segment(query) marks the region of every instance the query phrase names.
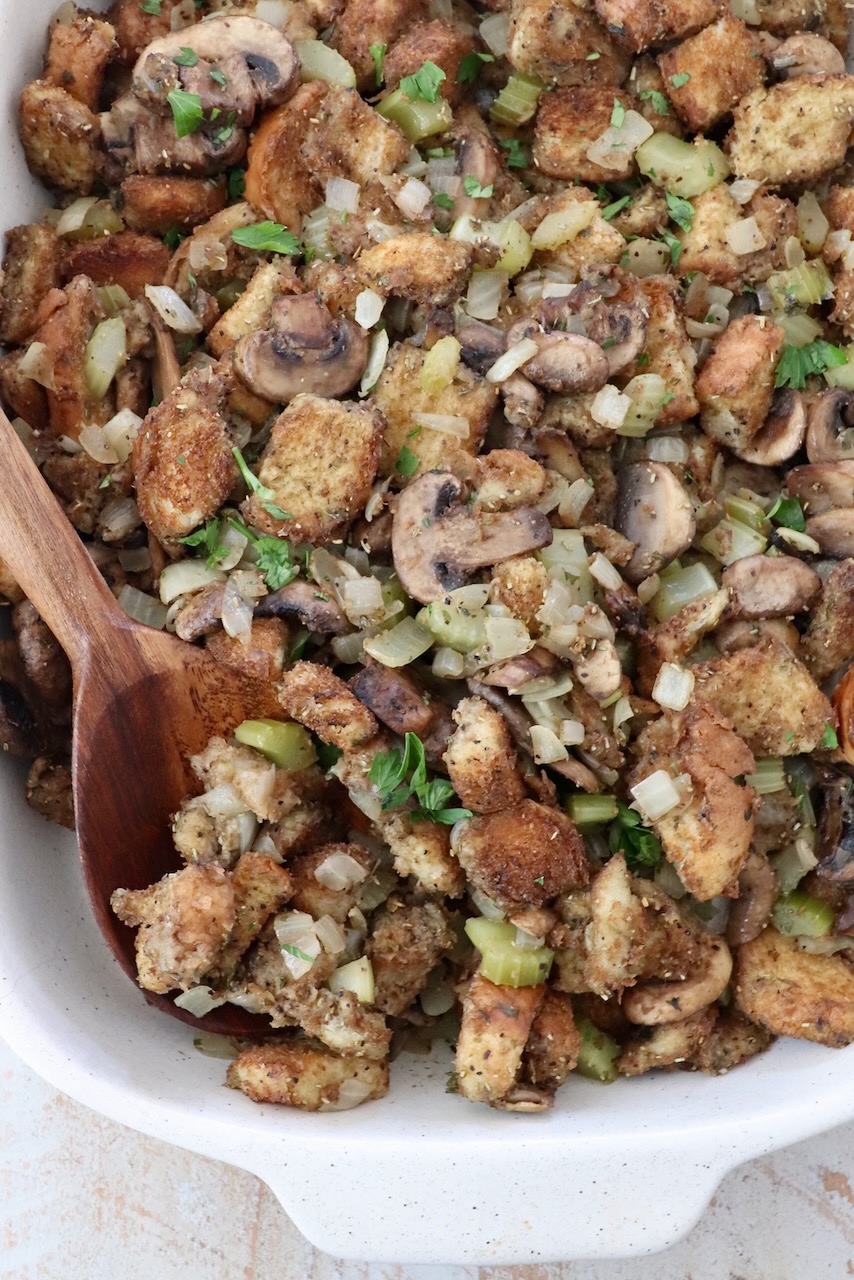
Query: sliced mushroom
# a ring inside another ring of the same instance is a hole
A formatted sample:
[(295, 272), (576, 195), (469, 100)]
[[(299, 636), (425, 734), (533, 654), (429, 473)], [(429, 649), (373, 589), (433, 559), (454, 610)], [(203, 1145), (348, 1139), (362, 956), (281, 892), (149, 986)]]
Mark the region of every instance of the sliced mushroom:
[(721, 624), (717, 629), (714, 637), (717, 649), (723, 654), (731, 653), (747, 648), (755, 646), (768, 638), (778, 641), (795, 653), (800, 645), (800, 634), (792, 622), (781, 619), (768, 619), (760, 621), (739, 620)]
[(194, 592), (175, 615), (174, 622), (175, 632), (181, 640), (191, 642), (211, 634), (218, 630), (221, 624), (224, 590), (224, 582), (213, 582)]
[(525, 376), (517, 371), (499, 385), (503, 401), (504, 415), (511, 424), (525, 431), (533, 430), (540, 418), (545, 406), (545, 399), (542, 392)]
[(727, 922), (726, 938), (729, 946), (739, 946), (756, 938), (768, 922), (778, 894), (777, 878), (765, 854), (752, 850), (738, 878), (739, 897), (732, 905)]
[(820, 812), (816, 851), (820, 860), (815, 870), (817, 876), (835, 884), (854, 883), (854, 780), (845, 774), (827, 768), (820, 777)]
[(316, 294), (303, 294), (276, 298), (273, 308), (274, 328), (250, 333), (238, 341), (234, 355), (234, 368), (241, 380), (252, 392), (269, 401), (286, 404), (300, 393), (318, 394), (330, 399), (347, 394), (359, 380), (367, 367), (368, 339), (364, 330), (346, 317), (334, 317)]
[(854, 507), (828, 510), (807, 520), (805, 530), (806, 534), (817, 542), (825, 555), (839, 559), (854, 557)]
[(820, 394), (810, 407), (806, 436), (806, 451), (810, 463), (823, 463), (854, 459), (854, 393), (843, 388), (831, 388)]
[(533, 680), (552, 676), (560, 665), (557, 658), (547, 650), (538, 646), (524, 654), (506, 659), (490, 667), (483, 679), (484, 683), (514, 692)]
[(639, 984), (624, 994), (621, 1010), (631, 1022), (642, 1025), (658, 1025), (680, 1021), (698, 1012), (718, 999), (728, 984), (732, 970), (732, 955), (723, 939), (715, 936), (705, 940), (698, 966), (683, 980)]
[[(498, 160), (493, 147), (483, 132), (476, 128), (465, 129), (457, 154), (456, 172), (464, 179), (468, 177), (477, 181), (480, 190), (491, 190), (499, 172)], [(454, 213), (456, 217), (467, 216), (478, 218), (486, 217), (484, 210), (488, 208), (487, 197), (473, 197), (464, 193), (457, 196), (454, 202)]]
[(832, 701), (838, 717), (838, 734), (839, 748), (846, 762), (850, 765), (854, 765), (854, 663), (848, 667), (833, 693)]
[(168, 330), (160, 316), (148, 302), (147, 309), (154, 336), (155, 351), (154, 356), (153, 389), (157, 400), (162, 402), (178, 385), (181, 378), (181, 368), (176, 354), (172, 332)]
[(769, 556), (758, 554), (744, 557), (727, 566), (722, 575), (722, 586), (729, 589), (732, 598), (726, 617), (750, 620), (784, 617), (806, 610), (821, 590), (821, 579), (816, 571), (799, 559), (788, 556)]
[(462, 586), (474, 570), (549, 545), (552, 540), (552, 531), (546, 516), (537, 509), (521, 507), (509, 512), (472, 514), (466, 505), (464, 485), (451, 472), (429, 472), (407, 487), (399, 497), (392, 530), (392, 551), (395, 568), (403, 587), (411, 597), (425, 604), (439, 599), (449, 591)]
[(587, 336), (600, 345), (606, 357), (610, 377), (626, 368), (639, 354), (644, 347), (647, 324), (647, 317), (641, 307), (635, 304), (617, 303), (609, 305), (599, 302), (586, 322)]
[(770, 60), (773, 67), (785, 80), (808, 75), (829, 74), (833, 75), (844, 74), (846, 68), (844, 58), (838, 49), (828, 40), (820, 36), (807, 32), (799, 32), (784, 41), (775, 48)]
[(573, 392), (595, 391), (604, 386), (609, 376), (609, 365), (607, 355), (598, 344), (587, 337), (575, 333), (553, 332), (548, 333), (528, 321), (512, 327), (508, 334), (508, 346), (529, 337), (537, 344), (539, 352), (523, 365), (524, 375), (534, 383), (550, 391), (566, 394)]
[(665, 464), (647, 460), (623, 466), (620, 472), (617, 528), (628, 538), (638, 545), (623, 573), (634, 585), (664, 567), (683, 552), (690, 544), (695, 534), (696, 524), (692, 505), (687, 492)]
[(806, 511), (814, 516), (835, 508), (854, 507), (854, 459), (832, 463), (815, 463), (794, 468), (787, 473), (786, 486), (789, 493), (797, 497)]
[(255, 616), (262, 617), (297, 618), (301, 624), (313, 633), (325, 635), (338, 635), (352, 630), (352, 626), (336, 602), (330, 598), (325, 600), (317, 587), (303, 579), (296, 579), (290, 583), (262, 598), (255, 607)]
[(240, 127), (221, 127), (214, 132), (202, 129), (178, 138), (173, 120), (141, 108), (132, 126), (132, 136), (136, 168), (140, 174), (158, 174), (176, 171), (185, 177), (201, 177), (212, 176), (239, 162), (245, 154), (247, 143), (247, 131)]
[(492, 327), (471, 320), (458, 328), (456, 334), (461, 347), (461, 359), (468, 366), (483, 376), (504, 352), (506, 348), (505, 335)]
[(425, 701), (424, 693), (408, 673), (402, 670), (395, 670), (368, 659), (362, 669), (348, 681), (349, 686), (363, 704), (368, 707), (381, 722), (402, 737), (408, 732), (414, 733), (423, 740), (432, 727), (434, 717), (431, 706)]
[(794, 455), (803, 443), (807, 425), (807, 417), (803, 398), (798, 391), (787, 389), (777, 392), (769, 415), (764, 423), (746, 446), (736, 449), (737, 456), (746, 462), (766, 466), (778, 465)]

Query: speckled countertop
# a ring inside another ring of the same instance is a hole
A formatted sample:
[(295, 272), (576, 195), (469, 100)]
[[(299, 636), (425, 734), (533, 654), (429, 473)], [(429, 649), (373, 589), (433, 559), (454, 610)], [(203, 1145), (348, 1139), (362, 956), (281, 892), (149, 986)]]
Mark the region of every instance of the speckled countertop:
[(702, 1219), (689, 1236), (664, 1253), (637, 1260), (509, 1267), (398, 1267), (340, 1262), (310, 1247), (263, 1184), (249, 1174), (147, 1138), (103, 1118), (56, 1092), (31, 1072), (0, 1041), (0, 1280), (349, 1280), (816, 1280), (854, 1275), (854, 1123), (743, 1167), (727, 1176)]

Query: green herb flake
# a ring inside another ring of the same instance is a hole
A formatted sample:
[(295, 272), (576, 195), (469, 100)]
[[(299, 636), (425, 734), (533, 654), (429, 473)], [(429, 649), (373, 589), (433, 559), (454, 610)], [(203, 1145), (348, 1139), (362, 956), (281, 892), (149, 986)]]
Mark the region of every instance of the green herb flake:
[(277, 590), (291, 582), (299, 574), (299, 567), (293, 562), (290, 543), (285, 539), (272, 536), (257, 534), (242, 521), (232, 517), (228, 524), (236, 531), (246, 537), (256, 552), (256, 567), (263, 576), (271, 591)]
[(675, 89), (678, 89), (686, 85), (691, 79), (691, 74), (687, 72), (683, 72), (670, 76), (670, 82)]
[(626, 110), (624, 106), (616, 97), (613, 101), (613, 106), (610, 118), (610, 125), (616, 128), (620, 128), (623, 124), (625, 120)]
[(449, 194), (442, 192), (438, 192), (433, 194), (433, 202), (437, 207), (448, 210), (452, 210), (454, 206), (454, 202), (452, 198)]
[(785, 497), (781, 495), (768, 513), (768, 518), (774, 521), (779, 526), (796, 531), (803, 532), (806, 527), (805, 515), (798, 497)]
[(228, 84), (228, 78), (219, 68), (215, 67), (210, 70), (209, 75), (210, 79), (222, 88), (226, 88)]
[(184, 67), (193, 67), (197, 65), (199, 61), (199, 57), (191, 47), (181, 47), (179, 54), (173, 55), (172, 60), (175, 64)]
[(447, 805), (454, 795), (453, 785), (444, 778), (428, 779), (424, 746), (414, 733), (406, 733), (403, 753), (397, 748), (375, 755), (369, 773), (369, 779), (377, 788), (383, 810), (397, 808), (414, 798), (418, 805), (412, 812), (413, 817), (427, 819), (447, 826), (472, 816), (471, 810)]
[(380, 44), (378, 43), (369, 45), (369, 52), (374, 62), (376, 87), (379, 88), (383, 81), (383, 66), (388, 47), (385, 43)]
[(646, 90), (641, 90), (639, 95), (642, 100), (650, 102), (653, 110), (656, 114), (664, 116), (669, 115), (670, 101), (662, 92), (655, 90), (648, 89)]
[(266, 221), (245, 227), (235, 229), (230, 233), (235, 244), (260, 252), (273, 252), (290, 255), (296, 254), (301, 250), (298, 238), (281, 224), (270, 221)]
[(283, 510), (282, 508), (271, 502), (262, 502), (261, 505), (263, 509), (275, 519), (284, 520), (289, 520), (293, 519), (293, 515)]
[(528, 167), (529, 161), (528, 153), (521, 141), (517, 138), (508, 138), (499, 141), (499, 145), (506, 153), (506, 161), (509, 168), (524, 168)]
[(417, 470), (419, 463), (418, 457), (405, 445), (401, 448), (395, 467), (399, 474), (406, 477), (411, 475)]
[(217, 518), (212, 518), (189, 535), (179, 539), (182, 544), (192, 548), (202, 549), (207, 555), (207, 566), (211, 567), (227, 554), (227, 547), (221, 542), (221, 521)]
[(666, 196), (667, 211), (670, 219), (686, 232), (691, 230), (695, 211), (690, 201), (667, 191)]
[(683, 246), (677, 237), (669, 231), (665, 230), (661, 232), (659, 239), (668, 247), (670, 253), (671, 263), (674, 267), (678, 264), (683, 248)]
[(183, 455), (179, 454), (177, 457), (178, 464), (182, 466), (186, 465), (186, 459)]
[(263, 501), (272, 502), (276, 496), (273, 490), (263, 484), (250, 469), (239, 448), (235, 446), (231, 450), (245, 483), (250, 490), (258, 495)]
[(807, 376), (822, 374), (826, 369), (840, 366), (848, 363), (846, 352), (823, 339), (819, 339), (801, 348), (784, 345), (777, 368), (775, 380), (775, 388), (787, 386), (797, 389), (805, 388)]
[(169, 92), (167, 96), (167, 100), (172, 111), (177, 136), (181, 138), (196, 132), (204, 122), (204, 117), (200, 95), (177, 89)]
[(108, 473), (101, 481), (98, 486), (99, 489), (106, 489), (111, 484), (112, 476)]
[(618, 817), (610, 824), (608, 838), (609, 847), (612, 853), (623, 852), (628, 869), (634, 873), (656, 867), (662, 859), (662, 845), (654, 833), (642, 825), (639, 814), (618, 801)]
[(625, 208), (631, 204), (632, 200), (632, 195), (626, 195), (612, 202), (602, 209), (602, 216), (606, 221), (610, 221)]
[(457, 83), (473, 83), (479, 75), (482, 65), (496, 61), (493, 55), (473, 51), (462, 58), (459, 64), (457, 78)]
[(838, 740), (838, 736), (834, 728), (829, 723), (825, 723), (824, 730), (819, 745), (821, 749), (830, 750), (838, 748), (839, 744)]
[(590, 61), (598, 61), (601, 57), (601, 52), (595, 51), (587, 55), (586, 56), (585, 60)]
[(433, 104), (438, 100), (441, 84), (446, 78), (445, 72), (433, 62), (428, 59), (416, 73), (401, 79), (399, 88), (411, 101), (422, 100)]
[(637, 356), (636, 363), (638, 368), (647, 367), (650, 363), (650, 356), (648, 352), (644, 351)]
[(139, 10), (143, 13), (156, 16), (161, 16), (161, 0), (142, 0), (139, 6)]
[(236, 115), (236, 111), (230, 111), (227, 116), (225, 126), (218, 130), (215, 135), (216, 142), (223, 145), (230, 140), (234, 132), (234, 126)]
[(328, 773), (341, 757), (343, 753), (341, 749), (331, 744), (325, 743), (315, 740), (315, 747), (318, 759), (318, 763), (323, 772)]
[(173, 226), (163, 235), (163, 242), (166, 247), (173, 251), (178, 247), (185, 237), (178, 226)]
[(316, 957), (312, 957), (297, 947), (289, 944), (282, 944), (281, 951), (313, 965)]
[(245, 179), (246, 171), (242, 168), (234, 168), (227, 171), (227, 187), (229, 198), (234, 201), (238, 201), (243, 197), (245, 189)]
[(465, 194), (473, 198), (490, 198), (493, 193), (493, 183), (483, 188), (477, 178), (470, 175), (466, 175), (463, 180), (463, 185)]

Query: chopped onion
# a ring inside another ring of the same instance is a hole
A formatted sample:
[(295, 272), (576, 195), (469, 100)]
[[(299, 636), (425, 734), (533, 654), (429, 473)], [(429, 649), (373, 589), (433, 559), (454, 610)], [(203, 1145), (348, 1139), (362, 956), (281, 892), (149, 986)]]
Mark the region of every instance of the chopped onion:
[(452, 1009), (456, 1002), (456, 996), (441, 966), (431, 973), (427, 985), (420, 994), (419, 999), (423, 1012), (429, 1017), (438, 1017)]
[(686, 707), (693, 693), (695, 678), (693, 672), (670, 662), (664, 662), (659, 670), (652, 692), (652, 698), (661, 706), (670, 710), (681, 711)]
[(281, 913), (274, 918), (273, 927), (282, 952), (284, 964), (293, 978), (297, 979), (309, 972), (315, 960), (321, 954), (321, 945), (314, 928), (314, 921), (311, 915), (305, 912), (293, 911)]
[(612, 723), (615, 731), (619, 729), (621, 725), (631, 718), (634, 714), (630, 699), (627, 695), (622, 695), (614, 705), (612, 715)]
[(358, 630), (348, 634), (336, 636), (331, 639), (331, 648), (337, 659), (348, 666), (364, 661), (364, 650), (363, 646), (364, 634)]
[(100, 533), (105, 542), (121, 541), (136, 529), (142, 522), (135, 499), (123, 497), (110, 498), (104, 506), (99, 517)]
[(782, 540), (795, 549), (814, 554), (818, 554), (822, 551), (819, 542), (804, 532), (785, 528), (779, 528), (775, 532)]
[(552, 579), (549, 584), (542, 605), (536, 614), (538, 621), (547, 627), (563, 624), (568, 620), (568, 612), (575, 602), (572, 593), (565, 583), (557, 579)]
[(586, 478), (580, 477), (570, 484), (561, 476), (561, 491), (558, 503), (558, 511), (561, 519), (572, 525), (577, 526), (594, 493), (593, 487)]
[(116, 464), (119, 460), (116, 450), (105, 438), (104, 429), (100, 426), (89, 424), (81, 427), (78, 436), (78, 440), (84, 451), (97, 462), (103, 464)]
[(98, 202), (96, 196), (83, 196), (74, 201), (63, 210), (55, 228), (57, 236), (64, 236), (81, 228), (90, 209)]
[(597, 551), (592, 558), (590, 564), (590, 573), (594, 579), (607, 589), (612, 590), (619, 590), (623, 585), (623, 580), (620, 574), (613, 564), (601, 553)]
[(126, 583), (121, 589), (117, 598), (119, 604), (126, 614), (138, 622), (161, 631), (165, 625), (167, 610), (155, 598), (142, 592)]
[(28, 348), (18, 362), (18, 371), (21, 375), (34, 381), (49, 390), (55, 390), (54, 362), (45, 343), (36, 341), (29, 344)]
[(174, 1004), (179, 1008), (190, 1013), (194, 1016), (201, 1018), (213, 1009), (223, 1005), (226, 1001), (225, 996), (216, 996), (210, 986), (200, 985), (183, 992), (174, 998)]
[(117, 557), (121, 566), (126, 572), (135, 573), (142, 572), (150, 568), (152, 564), (151, 554), (148, 546), (129, 549), (120, 549)]
[(509, 26), (510, 16), (508, 12), (501, 12), (488, 14), (480, 24), (479, 31), (480, 37), (491, 53), (497, 57), (502, 57), (507, 54), (509, 46)]
[(329, 209), (324, 204), (304, 216), (302, 224), (302, 239), (305, 246), (313, 251), (316, 258), (328, 259), (335, 255), (329, 241), (330, 218)]
[[(333, 1098), (324, 1098), (319, 1108), (319, 1112), (340, 1112), (355, 1108), (367, 1100), (372, 1094), (372, 1085), (364, 1079), (353, 1076), (345, 1079), (337, 1086), (337, 1096)], [(354, 1070), (358, 1070), (358, 1060), (354, 1060)]]
[(661, 242), (646, 238), (640, 237), (627, 245), (625, 253), (626, 269), (636, 276), (643, 278), (664, 272), (670, 263), (670, 252), (667, 246)]
[(689, 449), (687, 442), (680, 437), (664, 435), (660, 436), (647, 437), (644, 446), (644, 456), (654, 461), (683, 464), (688, 461)]
[[(546, 281), (543, 285), (542, 290), (542, 298), (567, 298), (576, 286), (571, 283), (562, 283), (550, 281)], [(571, 319), (580, 319), (580, 317), (571, 317)]]
[(146, 285), (144, 291), (147, 298), (165, 324), (177, 332), (185, 334), (194, 334), (200, 332), (203, 326), (199, 319), (174, 289), (168, 286)]
[(735, 255), (742, 256), (761, 250), (767, 246), (767, 240), (759, 227), (755, 217), (751, 216), (737, 221), (726, 228), (725, 239), (728, 246)]
[(573, 240), (584, 230), (588, 228), (599, 212), (599, 203), (594, 200), (585, 200), (572, 204), (561, 210), (545, 216), (531, 235), (531, 245), (535, 250), (556, 248), (568, 241)]
[(124, 408), (112, 417), (104, 426), (102, 430), (106, 444), (114, 450), (120, 463), (127, 461), (143, 420), (129, 408)]
[(595, 395), (589, 409), (590, 415), (594, 421), (604, 426), (615, 429), (622, 425), (632, 404), (630, 397), (624, 394), (615, 386), (611, 384), (605, 384)]
[(351, 89), (356, 87), (356, 76), (353, 68), (340, 52), (320, 40), (307, 39), (294, 41), (294, 46), (300, 61), (300, 79), (304, 82), (317, 80)]
[(517, 277), (514, 283), (514, 295), (526, 306), (540, 298), (543, 292), (544, 284), (541, 271), (538, 269)]
[(244, 853), (251, 848), (258, 832), (259, 822), (255, 814), (245, 811), (237, 816), (236, 821), (240, 854)]
[(623, 169), (627, 157), (635, 152), (639, 146), (654, 134), (654, 128), (641, 114), (629, 108), (624, 114), (622, 122), (619, 126), (611, 125), (587, 148), (586, 154), (588, 159), (604, 168)]
[(396, 626), (381, 634), (365, 639), (363, 643), (364, 650), (377, 661), (388, 667), (396, 668), (406, 666), (427, 651), (433, 645), (433, 635), (413, 619), (407, 617)]
[(384, 604), (381, 583), (373, 577), (358, 577), (345, 582), (341, 590), (343, 608), (351, 622), (357, 623), (366, 619), (377, 619), (384, 613)]
[(663, 769), (659, 769), (630, 789), (637, 804), (646, 820), (655, 821), (681, 803), (681, 796), (671, 776)]
[(561, 721), (559, 739), (566, 746), (579, 746), (583, 744), (585, 736), (585, 728), (581, 721), (574, 719), (566, 719)]
[(375, 994), (375, 983), (371, 960), (364, 956), (338, 968), (330, 975), (327, 985), (332, 992), (339, 995), (345, 992), (353, 992), (360, 1003), (369, 1004), (373, 1002)]
[(530, 727), (529, 731), (535, 763), (540, 764), (548, 764), (566, 760), (569, 758), (567, 749), (554, 732), (554, 731), (544, 726), (535, 724)]
[(546, 676), (534, 678), (517, 687), (513, 692), (527, 698), (546, 700), (560, 698), (573, 689), (573, 678), (567, 671), (557, 676)]
[(452, 648), (440, 647), (435, 650), (432, 666), (432, 673), (442, 679), (458, 679), (462, 677), (465, 667), (465, 660), (462, 654)]
[[(191, 802), (191, 807), (200, 807), (211, 817), (215, 819), (235, 819), (248, 810), (246, 804), (239, 796), (230, 784), (224, 783), (210, 789), (197, 799)], [(271, 785), (274, 774), (274, 766), (270, 765), (270, 779)]]
[(368, 288), (361, 291), (356, 298), (354, 317), (357, 324), (364, 329), (371, 329), (380, 320), (385, 304), (385, 299), (373, 290)]
[[(238, 1054), (239, 1050), (235, 1041), (228, 1036), (203, 1031), (193, 1039), (193, 1043), (196, 1050), (205, 1056), (218, 1059), (233, 1060)], [(175, 9), (171, 11), (174, 18)]]
[(192, 271), (224, 271), (228, 264), (228, 251), (225, 244), (220, 239), (209, 239), (203, 235), (197, 236), (193, 235), (188, 242), (187, 257), (188, 265)]
[(346, 936), (342, 927), (329, 914), (319, 917), (314, 926), (316, 935), (321, 943), (323, 950), (332, 955), (338, 955), (344, 951), (346, 946)]
[(359, 394), (364, 397), (371, 391), (377, 382), (385, 366), (390, 344), (389, 334), (385, 328), (374, 332), (371, 339), (368, 362), (359, 387)]
[(401, 234), (401, 227), (385, 223), (375, 218), (369, 218), (366, 222), (366, 231), (369, 238), (375, 243), (381, 243), (391, 238), (393, 238)]
[(753, 197), (762, 184), (756, 180), (743, 178), (734, 180), (729, 187), (729, 191), (736, 203), (740, 205), (746, 205)]
[[(501, 921), (505, 919), (505, 913), (493, 900), (479, 890), (469, 885), (469, 896), (477, 909), (484, 918), (495, 921)], [(457, 826), (452, 829), (451, 838), (451, 848), (454, 848), (454, 834)]]
[(231, 574), (226, 581), (223, 594), (221, 617), (223, 627), (227, 635), (238, 640), (245, 645), (249, 644), (251, 637), (251, 627), (254, 610), (254, 602), (242, 593), (240, 582), (236, 574)]
[(338, 891), (348, 889), (363, 882), (366, 878), (368, 873), (359, 861), (349, 854), (339, 852), (328, 855), (314, 871), (314, 878), (322, 885), (331, 890)]
[(713, 337), (721, 333), (728, 327), (730, 316), (727, 307), (720, 303), (713, 302), (709, 304), (706, 313), (706, 318), (701, 322), (688, 317), (685, 322), (687, 333), (693, 338)]
[(758, 0), (731, 0), (731, 10), (734, 16), (740, 19), (748, 25), (756, 26), (760, 26), (762, 22), (762, 16), (759, 10), (758, 4)]
[(465, 309), (468, 315), (475, 319), (488, 320), (496, 318), (508, 284), (508, 274), (495, 270), (483, 270), (473, 272), (465, 299)]
[(535, 645), (523, 622), (513, 617), (486, 617), (485, 628), (490, 662), (497, 662), (526, 653)]
[(169, 564), (161, 572), (159, 583), (159, 596), (164, 605), (168, 605), (179, 596), (190, 594), (211, 583), (225, 580), (225, 574), (217, 568), (209, 568), (202, 559), (188, 559)]
[(325, 190), (325, 203), (327, 208), (335, 212), (355, 213), (358, 209), (361, 189), (358, 184), (347, 179), (335, 176), (327, 180)]
[(455, 415), (415, 412), (413, 416), (415, 422), (418, 426), (463, 440), (467, 440), (471, 431), (471, 425), (465, 417)]
[(623, 390), (633, 403), (618, 431), (620, 435), (639, 437), (645, 436), (653, 426), (656, 417), (665, 397), (666, 385), (663, 377), (656, 373), (635, 375)]
[(784, 260), (788, 269), (794, 269), (803, 265), (806, 261), (806, 257), (803, 246), (797, 236), (789, 236), (784, 243)]
[(532, 339), (528, 338), (520, 341), (512, 346), (498, 358), (486, 373), (486, 379), (490, 382), (497, 384), (503, 382), (537, 354), (539, 349), (538, 344)]
[(432, 200), (432, 192), (428, 185), (416, 178), (409, 178), (400, 189), (392, 195), (393, 201), (405, 216), (410, 219), (417, 218)]

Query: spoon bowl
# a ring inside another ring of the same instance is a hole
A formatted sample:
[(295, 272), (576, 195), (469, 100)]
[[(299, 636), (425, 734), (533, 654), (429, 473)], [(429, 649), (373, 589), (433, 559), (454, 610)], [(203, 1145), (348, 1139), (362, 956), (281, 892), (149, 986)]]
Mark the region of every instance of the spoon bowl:
[[(282, 714), (272, 684), (249, 677), (172, 636), (137, 623), (124, 613), (6, 417), (0, 414), (3, 466), (0, 470), (0, 556), (66, 652), (72, 666), (74, 695), (72, 769), (76, 827), (83, 875), (98, 926), (122, 969), (135, 980), (134, 931), (119, 921), (110, 907), (110, 896), (116, 888), (144, 888), (181, 865), (171, 840), (171, 818), (185, 797), (200, 790), (188, 760), (215, 735), (228, 737), (243, 719)], [(172, 997), (145, 992), (146, 999), (172, 1016), (207, 1031), (253, 1038), (270, 1033), (267, 1021), (228, 1004), (198, 1019), (175, 1005)]]

